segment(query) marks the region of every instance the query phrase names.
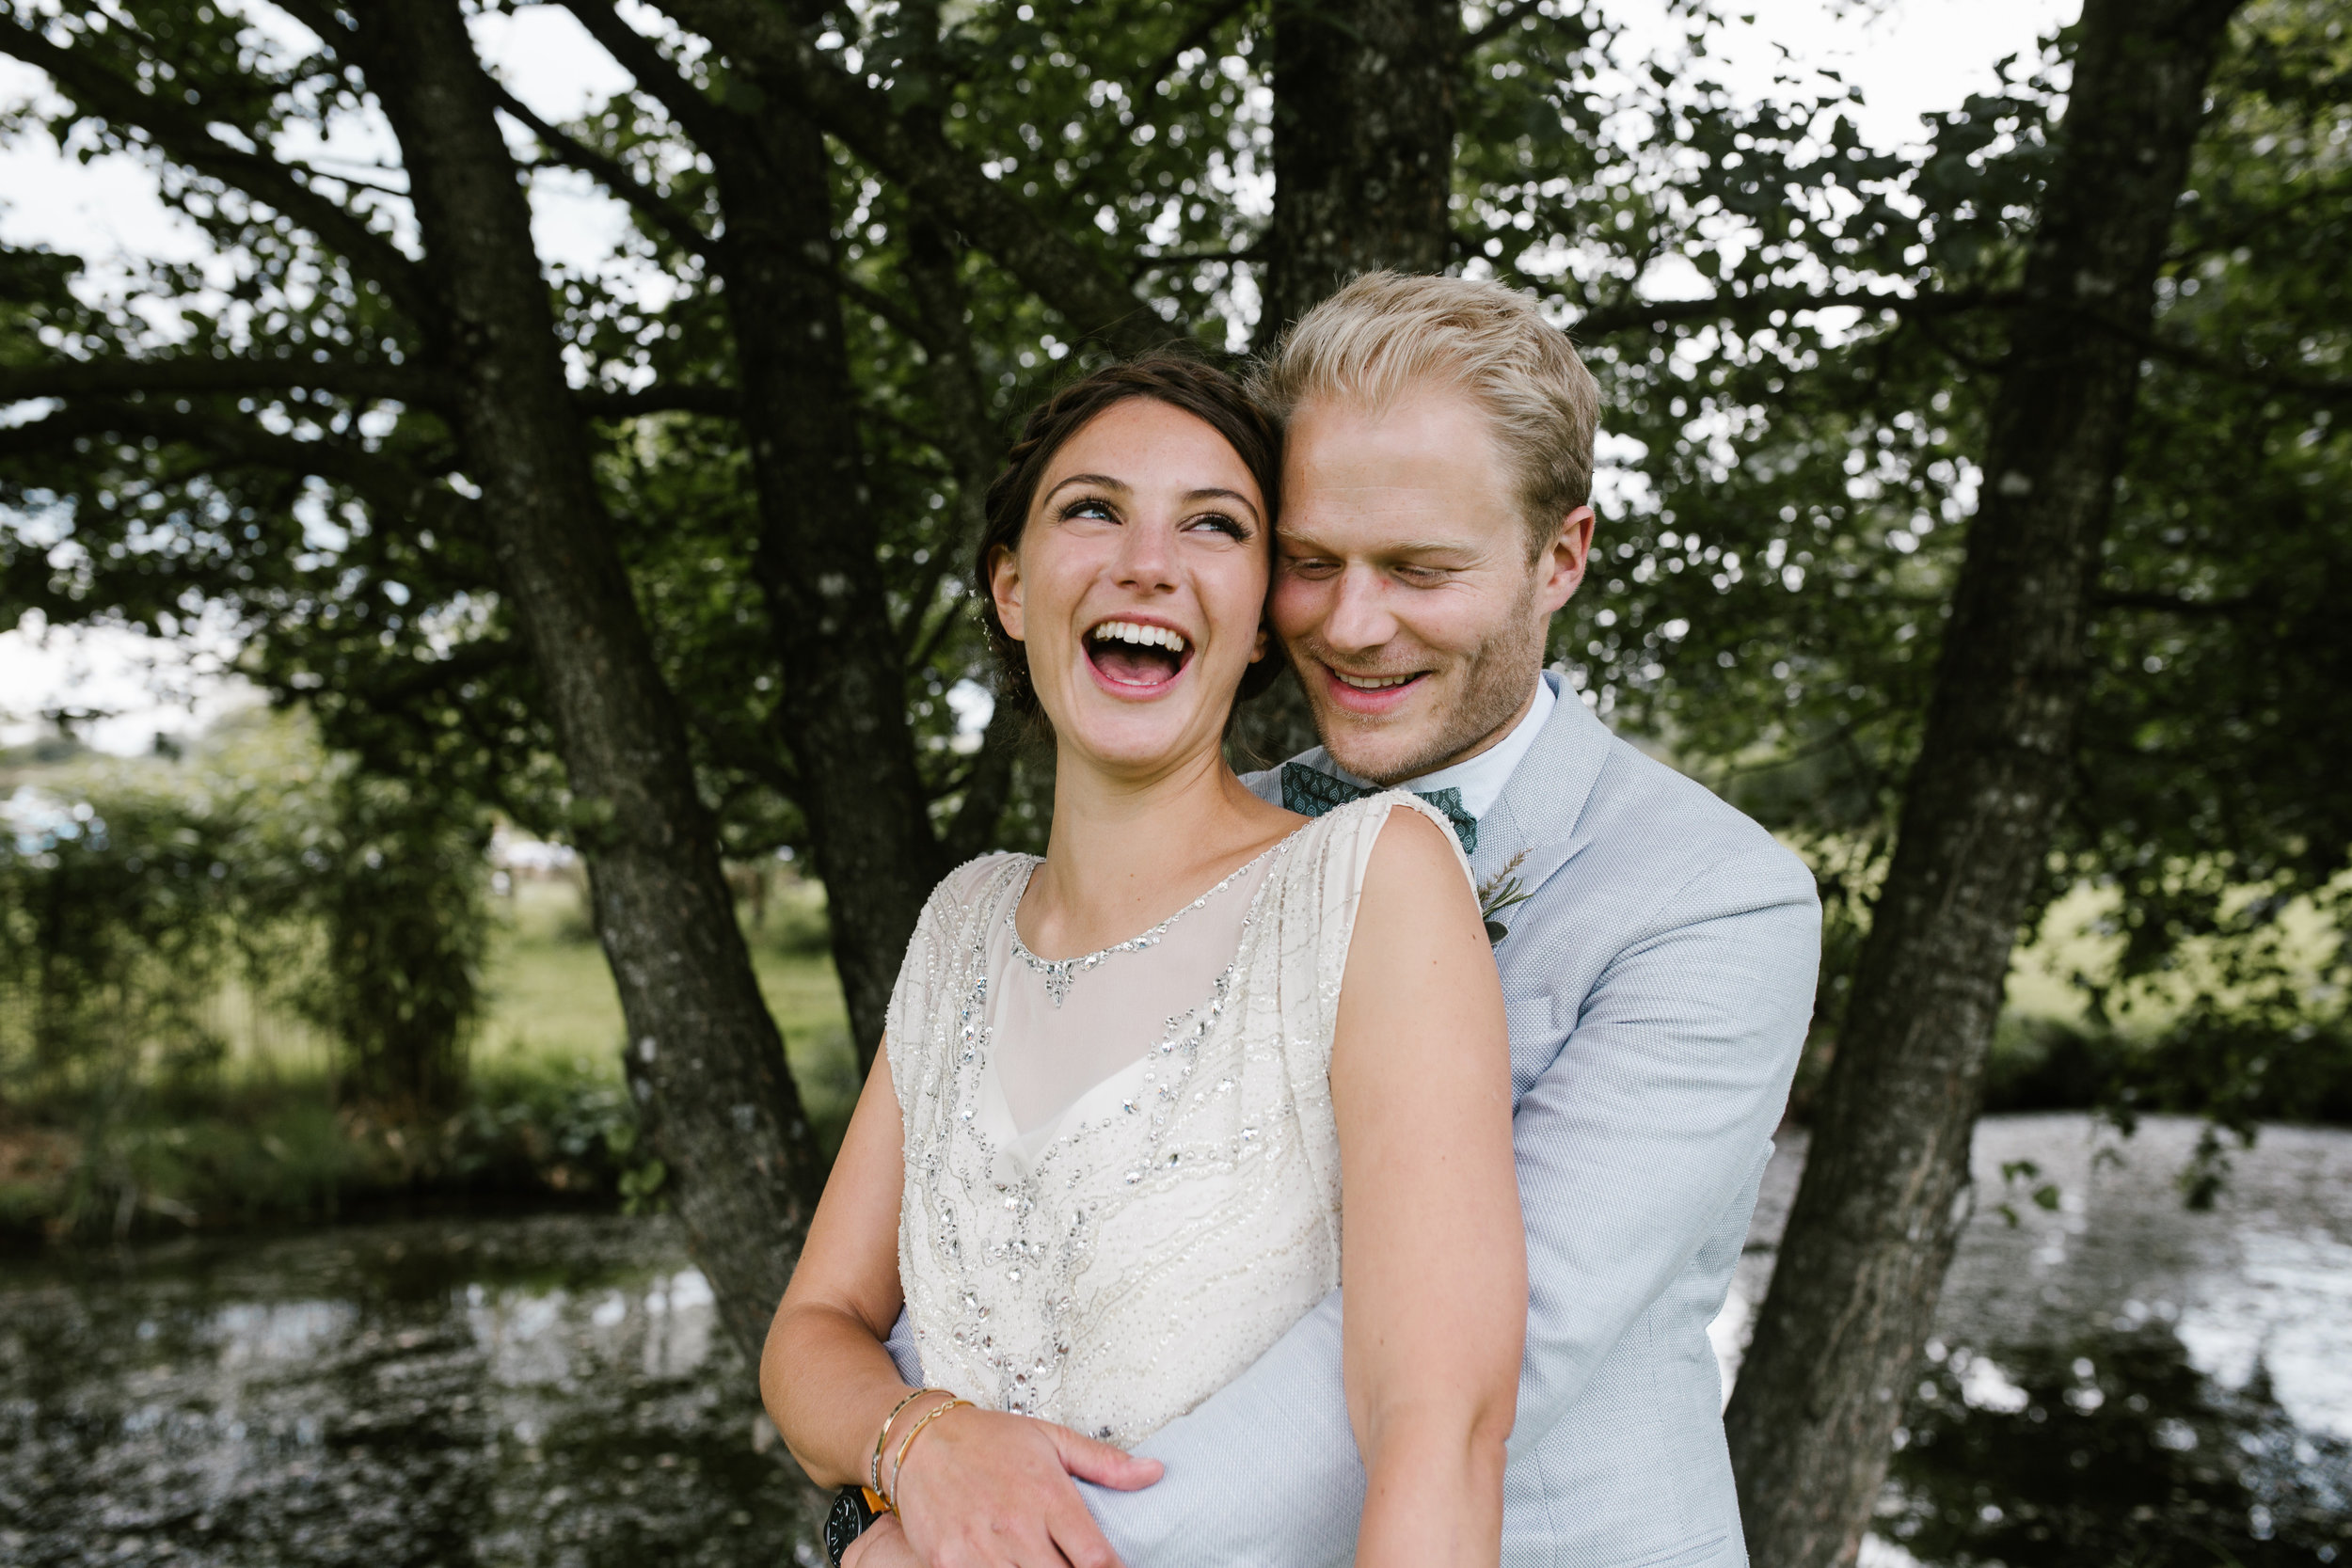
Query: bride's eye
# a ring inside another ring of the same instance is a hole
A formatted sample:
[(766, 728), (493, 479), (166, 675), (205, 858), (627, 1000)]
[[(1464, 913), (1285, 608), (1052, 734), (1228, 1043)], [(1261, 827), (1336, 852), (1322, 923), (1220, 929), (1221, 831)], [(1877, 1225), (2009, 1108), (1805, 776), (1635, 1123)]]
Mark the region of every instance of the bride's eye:
[(1084, 497), (1067, 503), (1058, 512), (1058, 520), (1067, 521), (1082, 518), (1114, 522), (1119, 521), (1117, 513), (1108, 501), (1097, 497)]
[(1232, 517), (1222, 514), (1204, 514), (1184, 524), (1186, 531), (1204, 530), (1220, 532), (1236, 541), (1246, 541), (1249, 536), (1247, 527)]

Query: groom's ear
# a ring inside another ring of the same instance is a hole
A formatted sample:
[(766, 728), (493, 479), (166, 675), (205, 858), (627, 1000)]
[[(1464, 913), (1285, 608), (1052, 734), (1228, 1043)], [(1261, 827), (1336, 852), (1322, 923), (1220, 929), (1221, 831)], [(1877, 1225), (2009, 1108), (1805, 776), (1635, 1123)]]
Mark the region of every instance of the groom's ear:
[(1558, 610), (1574, 595), (1584, 578), (1595, 525), (1595, 514), (1590, 506), (1580, 506), (1564, 516), (1561, 526), (1534, 564), (1543, 583), (1538, 596), (1547, 613)]
[(1022, 586), (1017, 557), (1014, 552), (1000, 547), (993, 556), (990, 566), (990, 587), (998, 620), (1008, 637), (1016, 641), (1025, 641), (1022, 603)]

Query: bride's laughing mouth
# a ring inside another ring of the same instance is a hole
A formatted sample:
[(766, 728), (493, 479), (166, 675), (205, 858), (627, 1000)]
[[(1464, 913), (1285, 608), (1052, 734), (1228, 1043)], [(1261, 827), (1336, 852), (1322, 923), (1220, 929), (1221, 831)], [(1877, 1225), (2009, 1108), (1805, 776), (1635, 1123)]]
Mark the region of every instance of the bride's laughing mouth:
[(1195, 651), (1192, 641), (1174, 627), (1157, 620), (1120, 615), (1098, 624), (1088, 631), (1082, 641), (1089, 663), (1100, 684), (1119, 695), (1136, 697), (1157, 695), (1171, 686), (1190, 664)]

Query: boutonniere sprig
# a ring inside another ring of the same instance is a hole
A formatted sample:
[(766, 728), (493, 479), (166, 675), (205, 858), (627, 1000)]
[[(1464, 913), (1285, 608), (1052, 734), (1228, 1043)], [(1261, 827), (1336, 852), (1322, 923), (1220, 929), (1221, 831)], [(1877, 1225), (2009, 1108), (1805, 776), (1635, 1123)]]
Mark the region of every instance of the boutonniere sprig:
[(1523, 848), (1494, 875), (1476, 888), (1484, 927), (1491, 945), (1498, 944), (1509, 934), (1508, 929), (1498, 918), (1502, 912), (1529, 899), (1533, 895), (1523, 889), (1519, 879), (1513, 875), (1530, 851)]

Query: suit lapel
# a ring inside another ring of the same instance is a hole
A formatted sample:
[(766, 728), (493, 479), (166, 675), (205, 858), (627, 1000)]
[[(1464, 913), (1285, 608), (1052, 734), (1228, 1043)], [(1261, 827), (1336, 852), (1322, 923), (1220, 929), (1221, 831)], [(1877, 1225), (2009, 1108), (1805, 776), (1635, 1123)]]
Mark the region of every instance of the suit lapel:
[(1517, 879), (1521, 892), (1534, 893), (1581, 848), (1585, 837), (1576, 830), (1613, 739), (1608, 729), (1558, 676), (1547, 672), (1558, 697), (1549, 721), (1505, 785), (1502, 798), (1479, 823), (1479, 849), (1471, 863), (1483, 888), (1499, 879)]

